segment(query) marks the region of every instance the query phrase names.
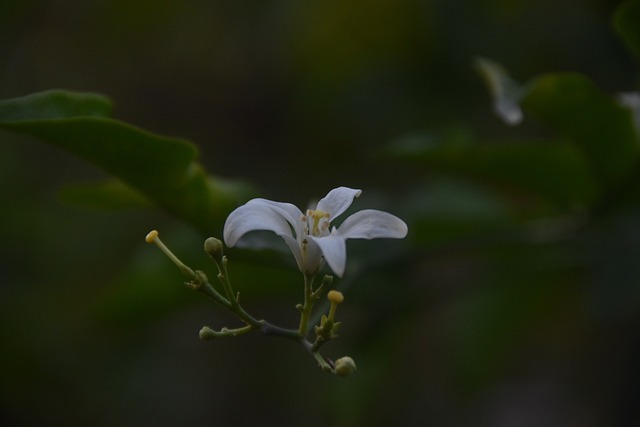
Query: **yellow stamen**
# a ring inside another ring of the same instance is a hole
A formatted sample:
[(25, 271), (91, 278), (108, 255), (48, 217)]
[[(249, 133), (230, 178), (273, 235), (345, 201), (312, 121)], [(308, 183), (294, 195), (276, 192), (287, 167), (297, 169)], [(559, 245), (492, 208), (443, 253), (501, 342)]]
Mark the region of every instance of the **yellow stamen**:
[(309, 211), (308, 214), (309, 215), (313, 218), (313, 222), (312, 233), (316, 236), (320, 234), (319, 226), (321, 218), (329, 218), (330, 214), (326, 212), (319, 210), (312, 210), (314, 211)]

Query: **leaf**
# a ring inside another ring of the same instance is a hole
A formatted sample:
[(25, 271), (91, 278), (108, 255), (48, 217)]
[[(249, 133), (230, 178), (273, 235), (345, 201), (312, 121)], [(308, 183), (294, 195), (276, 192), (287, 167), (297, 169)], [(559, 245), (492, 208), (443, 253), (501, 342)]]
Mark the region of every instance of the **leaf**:
[(477, 63), (479, 69), (487, 81), (494, 95), (497, 112), (507, 121), (520, 118), (519, 103), (526, 115), (534, 116), (554, 129), (560, 137), (567, 140), (583, 152), (589, 167), (605, 189), (610, 189), (620, 184), (624, 179), (629, 177), (638, 160), (638, 145), (633, 110), (619, 100), (600, 91), (586, 77), (576, 74), (549, 74), (534, 79), (522, 86), (517, 86), (508, 76), (505, 70), (498, 64), (486, 59), (480, 59)]
[(576, 74), (553, 74), (534, 79), (523, 101), (524, 112), (530, 112), (549, 125), (563, 137), (576, 144), (585, 155), (598, 180), (607, 188), (615, 187), (630, 175), (638, 160), (638, 143), (632, 113), (629, 108), (624, 107), (612, 97), (602, 93), (586, 77)]
[[(505, 230), (513, 227), (514, 223), (512, 212), (507, 202), (494, 191), (472, 180), (435, 176), (430, 176), (429, 180), (414, 191), (407, 199), (405, 210), (407, 214), (407, 219), (411, 224), (411, 231), (412, 241), (424, 247), (441, 248), (454, 242), (472, 239), (500, 230)], [(372, 253), (366, 256), (373, 257), (376, 255)]]
[(156, 135), (119, 121), (104, 117), (110, 110), (110, 104), (107, 99), (99, 95), (56, 91), (50, 91), (0, 102), (0, 127), (31, 136), (69, 151), (99, 167), (125, 184), (154, 202), (158, 206), (203, 230), (219, 233), (224, 219), (230, 210), (246, 197), (249, 188), (242, 184), (222, 181), (208, 176), (197, 161), (198, 152), (194, 145), (184, 140)]
[(79, 205), (94, 208), (109, 210), (128, 208), (146, 208), (154, 205), (149, 199), (118, 180), (109, 180), (104, 182), (94, 183), (70, 184), (61, 189), (58, 195), (61, 200), (67, 203)]
[(620, 5), (615, 11), (613, 17), (613, 21), (614, 27), (620, 36), (627, 44), (636, 57), (640, 58), (640, 1), (630, 1)]
[(395, 154), (416, 161), (432, 169), (459, 174), (490, 184), (509, 193), (522, 192), (540, 197), (559, 206), (577, 208), (594, 203), (600, 192), (599, 185), (592, 174), (584, 154), (572, 144), (560, 141), (531, 140), (485, 141), (476, 141), (469, 137), (466, 141), (455, 135), (451, 138), (446, 134), (441, 137), (425, 138), (421, 149), (415, 137), (404, 156), (402, 148), (396, 147)]
[(109, 99), (101, 95), (89, 93), (76, 93), (59, 90), (52, 90), (33, 94), (20, 98), (0, 101), (0, 117), (2, 121), (44, 120), (49, 119), (58, 119), (82, 116), (108, 117), (111, 113), (112, 105)]

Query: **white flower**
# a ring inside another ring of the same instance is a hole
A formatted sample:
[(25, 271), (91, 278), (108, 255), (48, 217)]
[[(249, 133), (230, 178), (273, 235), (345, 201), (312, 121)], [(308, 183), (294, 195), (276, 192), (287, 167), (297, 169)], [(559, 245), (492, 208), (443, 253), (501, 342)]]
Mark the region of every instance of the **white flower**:
[(344, 274), (346, 262), (346, 239), (353, 238), (365, 239), (382, 238), (404, 238), (407, 234), (407, 225), (399, 218), (389, 213), (377, 210), (362, 210), (346, 218), (338, 228), (334, 227), (330, 230), (330, 223), (349, 208), (354, 198), (361, 194), (361, 190), (341, 187), (332, 190), (318, 202), (317, 208), (308, 210), (305, 215), (295, 206), (289, 203), (276, 202), (263, 199), (253, 199), (233, 211), (226, 220), (223, 233), (225, 242), (229, 247), (233, 247), (243, 235), (250, 231), (261, 230), (272, 231), (283, 238), (293, 253), (300, 271), (308, 275), (315, 275), (326, 260), (329, 266), (340, 278)]

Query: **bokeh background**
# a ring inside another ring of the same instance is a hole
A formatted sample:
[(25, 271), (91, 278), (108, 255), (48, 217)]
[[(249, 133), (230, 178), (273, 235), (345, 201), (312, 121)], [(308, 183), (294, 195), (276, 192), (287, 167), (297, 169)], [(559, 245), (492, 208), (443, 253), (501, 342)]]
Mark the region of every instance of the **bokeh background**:
[[(66, 152), (24, 136), (0, 131), (0, 417), (5, 425), (62, 425), (553, 426), (635, 425), (640, 394), (640, 203), (632, 198), (608, 200), (596, 209), (562, 209), (511, 189), (505, 192), (476, 177), (440, 170), (412, 160), (405, 148), (440, 138), (514, 139), (549, 135), (550, 131), (525, 117), (523, 125), (509, 128), (493, 114), (490, 95), (472, 64), (478, 55), (498, 60), (521, 82), (544, 73), (572, 71), (585, 75), (606, 94), (638, 89), (638, 64), (612, 29), (611, 15), (618, 2), (603, 0), (436, 0), (212, 1), (0, 0), (0, 99), (56, 88), (103, 93), (114, 101), (116, 118), (160, 134), (186, 138), (199, 146), (201, 163), (215, 176), (246, 181), (263, 197), (305, 205), (339, 184), (364, 189), (354, 208), (382, 208), (406, 219), (411, 233), (405, 241), (349, 242), (349, 271), (337, 285), (347, 296), (337, 315), (344, 322), (339, 339), (327, 345), (323, 353), (333, 358), (348, 354), (358, 362), (358, 372), (346, 380), (321, 372), (307, 354), (291, 342), (251, 335), (225, 341), (201, 342), (197, 334), (201, 326), (235, 326), (236, 320), (185, 287), (177, 270), (142, 238), (152, 228), (160, 229), (163, 240), (193, 268), (216, 271), (200, 248), (207, 235), (156, 209), (101, 210), (61, 202), (57, 194), (65, 185), (100, 180), (105, 174)], [(295, 305), (302, 297), (301, 280), (287, 253), (231, 251), (231, 274), (248, 311), (277, 323), (297, 325)]]

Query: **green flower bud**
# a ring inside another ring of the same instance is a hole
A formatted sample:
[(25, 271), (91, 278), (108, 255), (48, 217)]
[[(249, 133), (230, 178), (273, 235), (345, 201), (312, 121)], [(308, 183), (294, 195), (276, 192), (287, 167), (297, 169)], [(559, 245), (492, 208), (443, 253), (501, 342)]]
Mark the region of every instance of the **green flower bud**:
[(204, 247), (205, 252), (215, 261), (218, 262), (222, 262), (223, 256), (224, 256), (223, 251), (223, 245), (220, 240), (213, 237), (211, 237), (205, 240)]
[(336, 375), (344, 377), (348, 376), (354, 372), (355, 372), (357, 368), (355, 362), (351, 357), (345, 356), (335, 361), (334, 367), (334, 371)]
[(216, 338), (217, 335), (215, 331), (214, 331), (210, 328), (206, 326), (203, 326), (199, 332), (199, 338), (202, 340), (208, 340)]

